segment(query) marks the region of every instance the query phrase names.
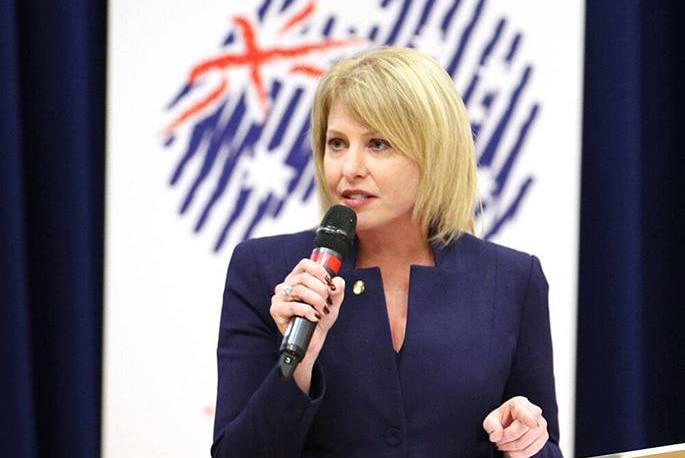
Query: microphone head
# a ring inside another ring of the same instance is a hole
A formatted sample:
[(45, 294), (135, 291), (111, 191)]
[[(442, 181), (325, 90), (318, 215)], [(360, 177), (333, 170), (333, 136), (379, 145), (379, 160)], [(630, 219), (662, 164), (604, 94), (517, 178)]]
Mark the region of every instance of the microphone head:
[(357, 218), (355, 212), (348, 207), (341, 205), (334, 205), (329, 208), (322, 220), (321, 225), (317, 228), (314, 243), (314, 248), (328, 248), (338, 253), (342, 258), (346, 257), (354, 241)]

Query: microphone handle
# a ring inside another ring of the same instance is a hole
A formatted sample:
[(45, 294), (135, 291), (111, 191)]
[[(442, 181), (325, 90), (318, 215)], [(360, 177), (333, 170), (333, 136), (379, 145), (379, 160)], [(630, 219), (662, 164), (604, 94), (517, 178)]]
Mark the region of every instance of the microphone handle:
[[(303, 317), (297, 316), (290, 321), (280, 347), (279, 367), (281, 380), (290, 380), (297, 366), (301, 361), (305, 355), (314, 331), (317, 324)], [(324, 267), (330, 277), (334, 277), (339, 271), (342, 264), (342, 260), (339, 254), (333, 250), (325, 247), (318, 247), (313, 250), (310, 258)]]
[(316, 327), (316, 323), (302, 317), (297, 316), (292, 319), (288, 327), (280, 348), (280, 356), (279, 360), (280, 374), (280, 378), (285, 381), (291, 379), (296, 368), (303, 358), (305, 354), (314, 331)]

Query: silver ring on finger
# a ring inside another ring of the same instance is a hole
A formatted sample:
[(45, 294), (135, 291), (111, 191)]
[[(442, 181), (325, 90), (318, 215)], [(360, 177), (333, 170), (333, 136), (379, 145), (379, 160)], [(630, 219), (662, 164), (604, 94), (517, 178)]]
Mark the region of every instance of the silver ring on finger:
[(282, 288), (281, 293), (285, 299), (286, 298), (288, 301), (292, 300), (292, 292), (294, 287), (291, 285), (287, 284)]

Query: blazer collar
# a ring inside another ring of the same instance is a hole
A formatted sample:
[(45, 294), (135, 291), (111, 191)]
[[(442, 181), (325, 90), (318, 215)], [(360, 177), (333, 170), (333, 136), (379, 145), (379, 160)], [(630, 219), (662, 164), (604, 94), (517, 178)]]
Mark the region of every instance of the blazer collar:
[[(439, 244), (433, 243), (432, 246), (435, 262), (435, 269), (448, 271), (452, 272), (456, 270), (456, 254), (462, 245), (469, 243), (474, 238), (472, 235), (464, 233), (458, 237), (446, 246)], [(358, 244), (358, 240), (355, 236), (355, 241), (349, 252), (347, 257), (343, 261), (342, 269), (349, 270), (354, 270), (356, 265)]]

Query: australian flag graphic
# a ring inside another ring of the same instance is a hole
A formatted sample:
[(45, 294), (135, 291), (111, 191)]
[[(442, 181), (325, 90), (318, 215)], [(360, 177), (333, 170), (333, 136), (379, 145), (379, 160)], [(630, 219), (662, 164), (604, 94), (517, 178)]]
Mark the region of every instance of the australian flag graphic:
[(195, 233), (210, 231), (216, 253), (260, 232), (260, 228), (278, 221), (285, 214), (292, 220), (309, 213), (308, 221), (315, 222), (318, 207), (309, 139), (309, 112), (319, 76), (337, 59), (371, 47), (385, 45), (413, 47), (437, 59), (452, 77), (466, 105), (476, 141), (481, 207), (477, 224), (485, 238), (493, 237), (516, 215), (535, 181), (532, 173), (512, 173), (521, 161), (526, 139), (541, 109), (530, 93), (534, 66), (524, 58), (522, 50), (523, 35), (506, 17), (491, 10), (488, 0), (383, 0), (356, 2), (265, 0), (255, 8), (233, 16), (216, 51), (189, 64), (187, 76), (165, 110), (166, 123), (162, 127), (163, 145), (177, 158), (169, 184), (182, 192), (179, 215), (192, 219)]

